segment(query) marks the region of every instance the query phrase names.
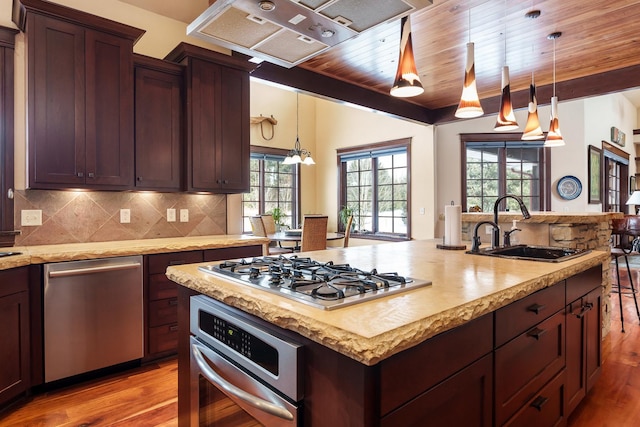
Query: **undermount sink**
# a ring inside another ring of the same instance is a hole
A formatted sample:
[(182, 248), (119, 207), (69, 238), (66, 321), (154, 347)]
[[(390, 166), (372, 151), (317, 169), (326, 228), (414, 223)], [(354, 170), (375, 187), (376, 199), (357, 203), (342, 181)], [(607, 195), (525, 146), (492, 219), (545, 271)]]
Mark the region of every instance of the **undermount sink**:
[(490, 249), (482, 249), (477, 252), (468, 251), (467, 253), (504, 258), (552, 262), (561, 262), (581, 256), (591, 252), (591, 250), (585, 249), (579, 249), (556, 247), (535, 246), (527, 245), (512, 245), (514, 246), (501, 247)]
[(18, 252), (0, 252), (0, 257), (6, 257), (15, 255), (19, 255), (22, 253)]

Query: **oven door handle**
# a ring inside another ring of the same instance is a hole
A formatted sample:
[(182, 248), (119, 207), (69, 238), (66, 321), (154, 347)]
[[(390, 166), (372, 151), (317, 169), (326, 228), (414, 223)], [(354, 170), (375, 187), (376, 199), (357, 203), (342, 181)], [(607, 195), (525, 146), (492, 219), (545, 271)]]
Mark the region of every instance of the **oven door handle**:
[(233, 385), (217, 374), (206, 362), (202, 353), (203, 347), (196, 343), (192, 343), (192, 352), (196, 362), (203, 376), (213, 384), (245, 402), (259, 410), (289, 421), (293, 420), (294, 416), (286, 408), (260, 398), (253, 395)]

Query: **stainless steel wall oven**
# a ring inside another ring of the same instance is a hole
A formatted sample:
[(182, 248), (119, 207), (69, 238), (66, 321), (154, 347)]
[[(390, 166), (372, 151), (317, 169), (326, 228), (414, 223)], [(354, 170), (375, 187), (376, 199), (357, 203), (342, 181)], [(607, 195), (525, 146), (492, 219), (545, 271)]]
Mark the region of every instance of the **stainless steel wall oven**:
[(206, 296), (191, 296), (190, 325), (190, 388), (191, 425), (219, 427), (226, 426), (283, 426), (290, 427), (302, 425), (303, 376), (302, 369), (303, 347), (278, 333), (273, 326), (243, 314)]

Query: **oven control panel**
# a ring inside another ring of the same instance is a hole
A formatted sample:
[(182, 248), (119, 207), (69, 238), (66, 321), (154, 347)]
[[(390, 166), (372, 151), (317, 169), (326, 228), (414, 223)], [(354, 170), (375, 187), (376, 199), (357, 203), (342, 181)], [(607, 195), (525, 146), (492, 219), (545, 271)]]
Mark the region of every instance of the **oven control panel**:
[(199, 320), (200, 330), (206, 333), (219, 342), (227, 347), (266, 369), (274, 375), (278, 375), (278, 354), (277, 350), (257, 337), (231, 322), (227, 320), (205, 311), (199, 311)]

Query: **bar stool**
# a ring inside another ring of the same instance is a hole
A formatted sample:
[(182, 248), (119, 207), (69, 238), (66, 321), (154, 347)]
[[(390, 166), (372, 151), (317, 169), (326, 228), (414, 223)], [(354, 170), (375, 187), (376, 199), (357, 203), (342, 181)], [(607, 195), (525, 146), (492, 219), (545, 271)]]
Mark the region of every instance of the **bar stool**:
[[(640, 252), (640, 217), (631, 215), (621, 218), (612, 220), (612, 241), (614, 244), (611, 249), (611, 254), (615, 261), (617, 282), (615, 285), (617, 289), (611, 292), (617, 292), (619, 297), (620, 316), (622, 332), (624, 333), (624, 319), (622, 301), (623, 288), (627, 288), (621, 285), (619, 266), (619, 258), (624, 256), (630, 287), (630, 292), (633, 297), (637, 314), (640, 322), (640, 311), (636, 295), (636, 292), (629, 264), (628, 257), (633, 251)], [(619, 237), (619, 243), (615, 244), (615, 236)]]

